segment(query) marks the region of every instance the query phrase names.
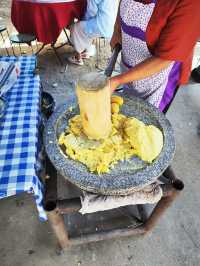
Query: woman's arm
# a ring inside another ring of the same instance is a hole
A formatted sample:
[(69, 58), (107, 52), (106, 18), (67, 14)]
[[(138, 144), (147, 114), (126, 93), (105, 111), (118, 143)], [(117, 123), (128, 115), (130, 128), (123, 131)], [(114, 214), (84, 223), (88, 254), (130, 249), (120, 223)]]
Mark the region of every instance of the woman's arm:
[(120, 1), (119, 4), (118, 11), (114, 27), (114, 30), (110, 43), (112, 50), (118, 42), (119, 43), (121, 44), (121, 31), (120, 18), (119, 11), (120, 5)]
[(111, 78), (110, 81), (110, 86), (111, 92), (115, 92), (113, 91), (119, 86), (127, 83), (132, 82), (146, 78), (151, 76), (155, 74), (168, 67), (173, 61), (161, 59), (162, 58), (152, 56), (134, 67), (125, 73), (121, 74)]
[(106, 38), (110, 39), (112, 35), (115, 21), (117, 13), (117, 2), (114, 0), (93, 0), (92, 2), (96, 3), (97, 8), (95, 16), (89, 18), (85, 21), (85, 25), (84, 29), (86, 33), (90, 36), (97, 36)]

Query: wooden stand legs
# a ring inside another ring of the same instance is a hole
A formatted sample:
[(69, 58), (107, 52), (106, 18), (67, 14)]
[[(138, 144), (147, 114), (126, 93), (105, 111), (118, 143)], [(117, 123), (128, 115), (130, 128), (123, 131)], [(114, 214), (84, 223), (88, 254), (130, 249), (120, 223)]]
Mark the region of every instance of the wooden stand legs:
[(47, 213), (48, 219), (50, 223), (56, 237), (58, 241), (60, 248), (63, 249), (69, 246), (69, 241), (68, 234), (65, 228), (64, 220), (62, 215), (61, 215), (56, 209), (52, 211)]
[[(137, 224), (134, 224), (131, 219), (131, 224), (127, 224), (120, 215), (120, 218), (123, 223), (123, 226), (117, 227), (113, 227), (113, 223), (111, 227), (104, 227), (105, 229), (88, 232), (81, 234), (77, 234), (69, 237), (64, 221), (63, 216), (64, 214), (71, 215), (72, 213), (76, 214), (79, 210), (81, 206), (80, 198), (76, 198), (64, 199), (60, 200), (57, 194), (57, 175), (55, 169), (50, 165), (48, 167), (52, 174), (51, 177), (46, 180), (46, 190), (44, 203), (47, 213), (49, 221), (57, 239), (59, 244), (60, 248), (63, 249), (71, 245), (81, 244), (115, 238), (122, 237), (141, 235), (143, 235), (151, 231), (168, 207), (169, 208), (184, 187), (184, 185), (182, 181), (176, 178), (171, 168), (168, 168), (166, 172), (165, 170), (164, 177), (167, 180), (161, 186), (163, 192), (163, 196), (157, 204), (150, 215), (145, 212), (144, 205), (137, 206), (140, 215), (140, 219)], [(77, 219), (81, 219), (81, 215), (80, 217)], [(81, 220), (75, 220), (79, 222)], [(131, 214), (129, 215), (134, 218)]]
[(144, 228), (146, 233), (152, 230), (160, 218), (164, 213), (171, 205), (176, 198), (184, 187), (183, 183), (179, 180), (178, 180), (174, 182), (174, 183), (166, 185), (162, 185), (163, 192), (163, 196), (159, 202), (157, 204), (150, 216), (144, 224)]

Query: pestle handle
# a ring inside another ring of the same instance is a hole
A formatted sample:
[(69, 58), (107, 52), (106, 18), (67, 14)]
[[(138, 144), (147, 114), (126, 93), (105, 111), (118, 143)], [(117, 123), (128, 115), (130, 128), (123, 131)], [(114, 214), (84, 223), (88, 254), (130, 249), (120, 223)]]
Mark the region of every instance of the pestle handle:
[(120, 46), (122, 45), (118, 43), (118, 45), (117, 43), (113, 50), (112, 55), (109, 60), (108, 64), (104, 72), (104, 74), (108, 77), (110, 77), (111, 76), (115, 66), (119, 52), (120, 52), (122, 47)]

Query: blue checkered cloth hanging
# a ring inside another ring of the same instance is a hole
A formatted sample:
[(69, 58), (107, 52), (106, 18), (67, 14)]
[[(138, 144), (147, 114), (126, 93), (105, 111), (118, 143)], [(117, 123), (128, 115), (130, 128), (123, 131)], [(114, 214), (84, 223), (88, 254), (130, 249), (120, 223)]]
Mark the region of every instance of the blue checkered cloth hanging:
[(0, 199), (6, 197), (15, 195), (22, 192), (32, 192), (35, 198), (38, 211), (41, 220), (46, 220), (46, 215), (42, 205), (43, 197), (43, 185), (38, 176), (37, 171), (39, 148), (38, 138), (39, 134), (40, 116), (40, 80), (39, 76), (33, 74), (36, 63), (36, 56), (24, 56), (22, 57), (0, 57), (0, 61), (14, 62), (19, 61), (21, 65), (20, 69), (21, 73), (17, 81), (11, 90), (5, 95), (8, 102), (6, 113), (0, 124)]

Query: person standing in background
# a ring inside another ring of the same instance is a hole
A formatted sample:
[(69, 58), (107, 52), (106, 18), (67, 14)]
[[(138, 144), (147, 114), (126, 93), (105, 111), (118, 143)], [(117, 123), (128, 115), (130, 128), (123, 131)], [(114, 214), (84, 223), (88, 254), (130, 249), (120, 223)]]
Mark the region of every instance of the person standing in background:
[(72, 56), (67, 59), (72, 63), (79, 65), (83, 65), (83, 59), (95, 55), (95, 47), (91, 44), (95, 38), (102, 37), (109, 39), (111, 38), (113, 33), (118, 7), (118, 0), (87, 0), (87, 8), (86, 13), (83, 20), (73, 24), (70, 30), (70, 35), (71, 35), (70, 39), (75, 49), (76, 53)]

